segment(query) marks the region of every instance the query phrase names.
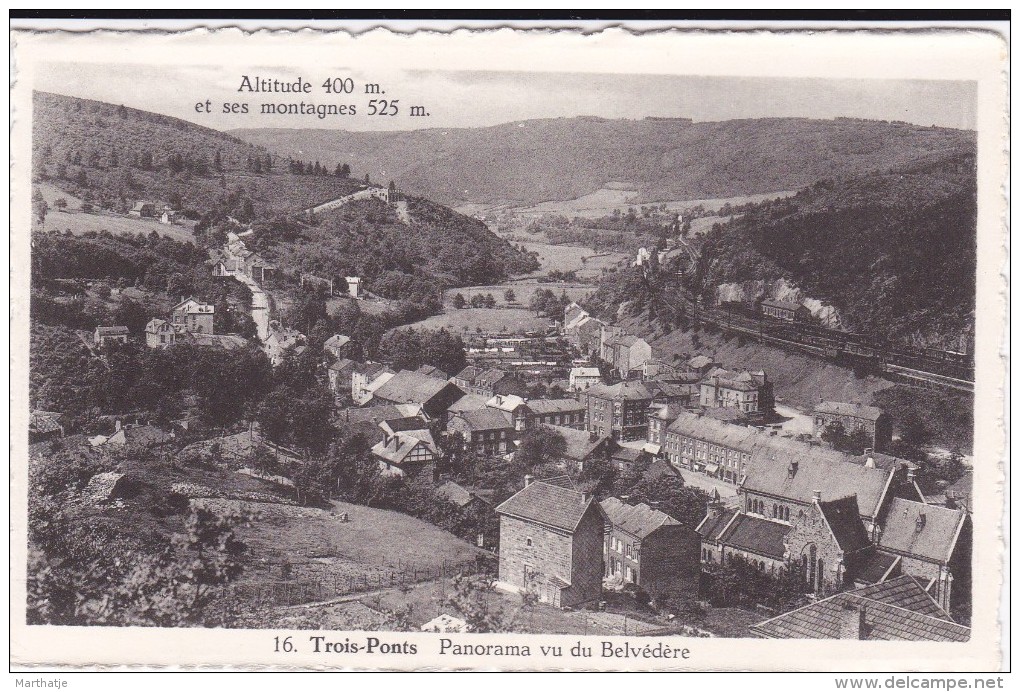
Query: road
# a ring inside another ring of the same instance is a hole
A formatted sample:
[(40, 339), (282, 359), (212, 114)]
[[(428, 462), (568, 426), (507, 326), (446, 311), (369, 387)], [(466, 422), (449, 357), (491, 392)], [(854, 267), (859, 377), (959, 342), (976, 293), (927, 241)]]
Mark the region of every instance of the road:
[(255, 280), (246, 274), (240, 272), (233, 274), (235, 278), (243, 283), (250, 289), (252, 296), (251, 316), (256, 325), (257, 333), (260, 339), (265, 342), (269, 335), (269, 328), (270, 314), (268, 297)]
[(728, 506), (736, 506), (738, 502), (737, 491), (737, 486), (695, 471), (685, 470), (679, 470), (679, 474), (687, 485), (701, 489), (710, 494), (717, 489), (723, 502)]

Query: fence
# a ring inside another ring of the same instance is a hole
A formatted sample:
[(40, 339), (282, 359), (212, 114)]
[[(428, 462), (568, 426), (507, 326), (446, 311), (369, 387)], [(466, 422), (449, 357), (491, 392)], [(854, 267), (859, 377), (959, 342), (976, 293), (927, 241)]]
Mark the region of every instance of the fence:
[(348, 595), (423, 583), (460, 575), (478, 574), (486, 571), (485, 563), (476, 559), (457, 562), (444, 561), (440, 564), (423, 566), (398, 564), (396, 569), (357, 574), (322, 576), (291, 581), (268, 581), (256, 583), (244, 583), (231, 585), (228, 590), (229, 599), (259, 607), (290, 606), (327, 600)]

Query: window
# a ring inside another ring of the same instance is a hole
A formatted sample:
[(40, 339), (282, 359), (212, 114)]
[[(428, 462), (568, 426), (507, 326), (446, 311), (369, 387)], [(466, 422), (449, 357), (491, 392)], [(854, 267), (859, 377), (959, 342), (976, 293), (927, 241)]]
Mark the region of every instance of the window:
[(527, 537), (526, 540), (526, 544), (528, 547), (532, 547), (533, 545), (533, 540), (531, 537)]
[(632, 556), (631, 544), (627, 543), (629, 544), (626, 544), (626, 554), (627, 558)]

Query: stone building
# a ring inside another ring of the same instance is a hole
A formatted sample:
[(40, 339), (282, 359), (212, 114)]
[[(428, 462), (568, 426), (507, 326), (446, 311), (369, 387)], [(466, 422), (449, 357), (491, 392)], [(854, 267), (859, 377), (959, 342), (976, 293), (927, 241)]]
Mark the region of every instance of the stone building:
[(215, 310), (213, 305), (200, 303), (193, 298), (188, 298), (175, 305), (171, 311), (171, 321), (175, 328), (183, 331), (210, 334), (214, 334), (214, 314)]
[(763, 371), (751, 372), (747, 371), (739, 372), (731, 371), (720, 368), (711, 369), (700, 384), (701, 395), (700, 400), (701, 406), (709, 408), (734, 408), (745, 413), (771, 414), (774, 410), (775, 404), (772, 384)]
[(568, 427), (580, 430), (584, 428), (585, 412), (585, 405), (575, 399), (565, 398), (563, 399), (535, 399), (527, 400), (525, 404), (528, 419), (527, 427), (544, 424)]
[(665, 592), (685, 577), (689, 577), (698, 571), (699, 538), (697, 533), (668, 515), (645, 504), (630, 505), (614, 497), (609, 497), (600, 503), (603, 512), (606, 516), (605, 563), (606, 576), (627, 583), (635, 584), (653, 596)]
[(647, 411), (653, 399), (653, 394), (642, 382), (623, 382), (613, 385), (595, 385), (581, 395), (586, 407), (586, 425), (588, 430), (600, 436), (609, 436), (618, 441), (629, 441), (646, 439), (647, 431)]
[(971, 593), (972, 524), (969, 513), (962, 509), (952, 509), (896, 497), (891, 500), (883, 513), (877, 541), (880, 552), (895, 556), (900, 571), (920, 579), (929, 594), (945, 609), (951, 612), (969, 605)]
[(177, 332), (171, 324), (164, 320), (158, 318), (154, 318), (148, 322), (145, 329), (146, 341), (146, 346), (150, 348), (160, 348), (175, 345)]
[(597, 602), (601, 596), (605, 526), (605, 516), (599, 505), (590, 494), (540, 481), (533, 481), (527, 476), (525, 487), (496, 508), (500, 518), (499, 587), (515, 592), (532, 592), (541, 602), (564, 608)]
[(863, 431), (870, 439), (870, 447), (876, 451), (882, 452), (890, 447), (892, 439), (892, 419), (879, 408), (860, 404), (828, 401), (821, 401), (815, 407), (813, 413), (813, 433), (816, 438), (821, 439), (823, 433), (830, 424), (839, 423), (846, 434), (850, 435), (859, 430)]
[(515, 437), (515, 430), (510, 414), (496, 409), (482, 407), (482, 409), (460, 412), (450, 416), (447, 426), (449, 432), (460, 433), (464, 439), (464, 448), (479, 456), (490, 457), (506, 454), (512, 450)]

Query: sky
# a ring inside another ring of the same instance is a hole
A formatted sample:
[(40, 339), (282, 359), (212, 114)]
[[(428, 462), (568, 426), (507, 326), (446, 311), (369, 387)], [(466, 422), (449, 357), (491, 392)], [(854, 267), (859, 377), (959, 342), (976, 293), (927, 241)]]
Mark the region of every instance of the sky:
[[(49, 63), (39, 71), (35, 89), (99, 100), (174, 116), (220, 130), (271, 127), (343, 129), (357, 131), (488, 126), (521, 120), (585, 115), (609, 118), (684, 117), (699, 121), (771, 117), (801, 117), (825, 119), (841, 117), (904, 121), (920, 125), (975, 129), (978, 90), (975, 82), (920, 80), (764, 78), (470, 71), (376, 71), (369, 75), (344, 67), (297, 71), (277, 66), (245, 71), (215, 66), (176, 66), (170, 69), (152, 65)], [(355, 104), (357, 116), (265, 115), (260, 113), (261, 103)], [(310, 94), (254, 94), (237, 92), (244, 75), (286, 81), (302, 78), (313, 86)], [(368, 117), (368, 101), (373, 98), (398, 99), (401, 110), (396, 117)], [(330, 76), (351, 77), (355, 86), (354, 94), (330, 96), (320, 86)], [(223, 114), (223, 103), (248, 103), (249, 114)], [(410, 106), (423, 105), (429, 117), (409, 117)], [(365, 94), (365, 83), (380, 83), (383, 94)], [(212, 113), (196, 112), (196, 103), (211, 101)]]

